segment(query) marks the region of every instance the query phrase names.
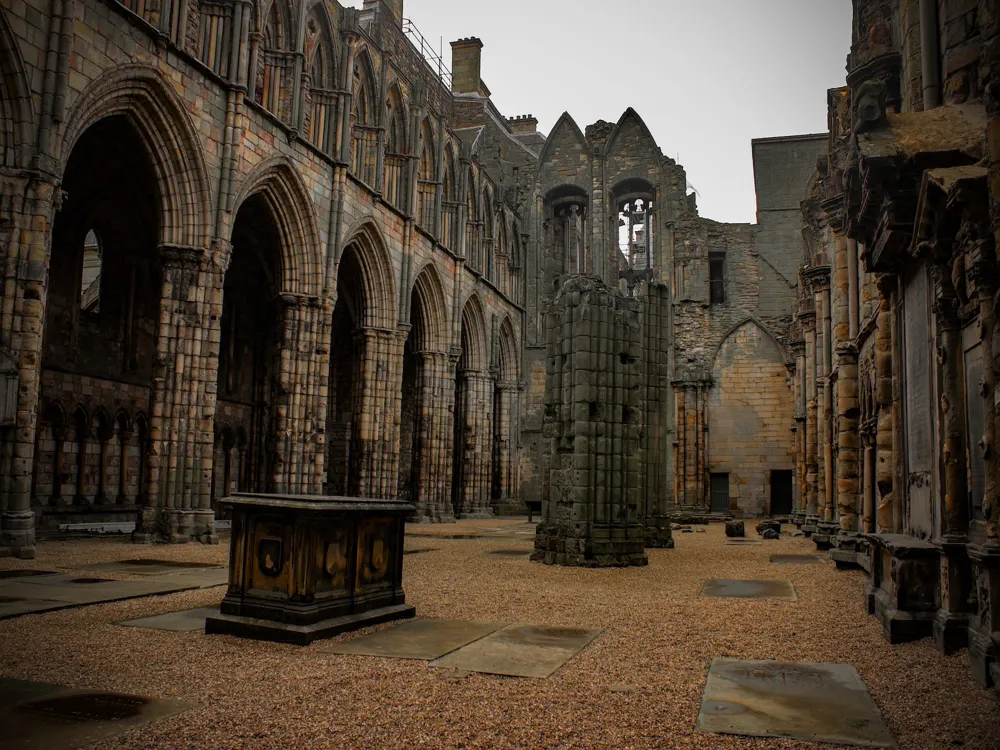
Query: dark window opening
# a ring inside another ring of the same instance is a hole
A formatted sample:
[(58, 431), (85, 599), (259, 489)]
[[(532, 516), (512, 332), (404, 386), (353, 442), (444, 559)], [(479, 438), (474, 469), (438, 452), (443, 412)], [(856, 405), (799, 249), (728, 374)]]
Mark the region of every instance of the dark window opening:
[(710, 285), (710, 300), (711, 304), (722, 304), (726, 302), (725, 285), (725, 258), (724, 254), (712, 254), (709, 259)]

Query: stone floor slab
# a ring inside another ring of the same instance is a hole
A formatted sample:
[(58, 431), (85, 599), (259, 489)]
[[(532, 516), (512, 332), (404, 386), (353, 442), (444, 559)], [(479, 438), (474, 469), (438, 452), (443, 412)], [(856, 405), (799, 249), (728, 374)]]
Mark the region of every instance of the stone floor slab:
[(319, 650), (326, 653), (376, 656), (380, 657), (431, 661), (442, 657), (502, 628), (507, 623), (425, 619), (416, 619), (354, 640), (322, 646)]
[(208, 563), (201, 563), (179, 562), (166, 560), (146, 559), (144, 560), (131, 560), (97, 563), (81, 566), (80, 570), (102, 571), (122, 573), (136, 575), (153, 576), (213, 569), (224, 569), (224, 567), (216, 564)]
[(430, 666), (501, 675), (544, 679), (550, 676), (588, 645), (603, 631), (599, 629), (588, 629), (536, 626), (521, 624), (513, 624), (432, 662)]
[(511, 558), (515, 559), (522, 558), (529, 558), (532, 553), (532, 548), (522, 548), (520, 549), (500, 549), (488, 551), (480, 554), (481, 556)]
[(735, 546), (762, 546), (762, 541), (758, 540), (736, 539), (730, 539), (725, 542), (726, 545)]
[(95, 579), (71, 575), (43, 576), (0, 581), (0, 620), (20, 615), (78, 606), (82, 606), (178, 592), (201, 588), (197, 580), (185, 580), (187, 576), (169, 577), (158, 577), (135, 581), (122, 581)]
[(206, 618), (219, 613), (220, 608), (216, 606), (198, 608), (166, 613), (154, 616), (124, 621), (117, 623), (122, 626), (178, 632), (187, 632), (204, 631)]
[(854, 667), (850, 665), (764, 661), (745, 661), (715, 657), (711, 666), (697, 723), (698, 730), (709, 733), (764, 737), (779, 737), (811, 742), (823, 742), (861, 747), (895, 748), (895, 743), (885, 720)]
[(798, 599), (791, 581), (766, 579), (760, 580), (742, 580), (708, 579), (704, 585), (700, 595), (704, 598), (780, 599), (794, 601)]
[(98, 691), (73, 689), (47, 684), (5, 679), (0, 681), (0, 724), (3, 728), (2, 747), (11, 750), (71, 750), (88, 746), (157, 720), (177, 714), (194, 707), (192, 704)]
[(822, 564), (827, 561), (823, 558), (815, 555), (801, 555), (790, 554), (786, 555), (771, 555), (770, 562), (774, 564), (797, 565), (803, 565)]

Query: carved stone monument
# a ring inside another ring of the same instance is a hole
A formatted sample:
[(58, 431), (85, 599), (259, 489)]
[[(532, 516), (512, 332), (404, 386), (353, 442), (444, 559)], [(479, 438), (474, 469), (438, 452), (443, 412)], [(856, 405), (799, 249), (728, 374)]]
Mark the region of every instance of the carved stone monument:
[(221, 613), (206, 619), (207, 634), (226, 634), (305, 645), (312, 641), (372, 625), (413, 616), (416, 608), (406, 604), (401, 580), (405, 517), (414, 511), (410, 504), (394, 501), (350, 498), (262, 495), (237, 495), (224, 501), (232, 510), (233, 524), (228, 591), (221, 605)]

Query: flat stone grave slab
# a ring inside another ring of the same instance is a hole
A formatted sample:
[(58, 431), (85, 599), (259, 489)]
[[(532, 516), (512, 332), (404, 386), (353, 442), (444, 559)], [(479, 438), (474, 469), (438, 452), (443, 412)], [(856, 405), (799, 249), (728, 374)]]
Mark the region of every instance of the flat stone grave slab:
[(426, 619), (415, 619), (381, 631), (352, 640), (323, 646), (319, 650), (326, 653), (371, 656), (432, 661), (463, 647), (504, 627), (505, 623)]
[(6, 570), (0, 570), (0, 580), (4, 580), (12, 578), (24, 578), (47, 575), (54, 575), (56, 572), (34, 569), (10, 569)]
[(204, 631), (207, 617), (218, 614), (220, 610), (219, 606), (198, 608), (166, 613), (159, 615), (119, 622), (121, 626), (177, 632), (187, 632)]
[(101, 691), (72, 689), (56, 685), (4, 679), (0, 681), (0, 724), (3, 728), (3, 748), (11, 750), (71, 750), (88, 746), (157, 720), (178, 714), (195, 706), (191, 704)]
[(109, 580), (73, 574), (58, 574), (47, 576), (36, 576), (0, 581), (0, 598), (7, 600), (0, 602), (0, 619), (21, 615), (79, 606), (173, 593), (201, 588), (197, 580), (191, 580), (186, 576), (155, 577), (137, 581), (123, 581)]
[(802, 565), (821, 564), (827, 561), (823, 558), (815, 555), (802, 555), (789, 554), (785, 555), (771, 555), (770, 562), (774, 564), (797, 565)]
[(532, 549), (515, 549), (500, 549), (488, 551), (480, 554), (483, 556), (492, 557), (511, 558), (515, 559), (522, 558), (529, 558), (532, 553)]
[(201, 589), (210, 588), (227, 585), (229, 581), (229, 568), (212, 568), (208, 569), (191, 570), (158, 577), (154, 580), (191, 586)]
[(704, 585), (700, 594), (702, 598), (733, 598), (756, 599), (779, 599), (797, 601), (797, 596), (791, 581), (766, 579), (762, 580), (742, 580), (708, 579)]
[(120, 561), (99, 563), (81, 566), (81, 570), (116, 572), (128, 574), (153, 576), (211, 569), (224, 569), (225, 566), (213, 563), (202, 563), (149, 559), (136, 559)]
[(514, 624), (506, 627), (432, 662), (430, 666), (499, 675), (545, 679), (554, 673), (598, 636), (603, 630)]
[(728, 539), (725, 543), (726, 545), (737, 546), (762, 546), (762, 541), (758, 540), (736, 539)]
[(716, 658), (712, 662), (696, 727), (702, 732), (762, 737), (779, 737), (811, 742), (822, 742), (862, 747), (895, 748), (895, 741), (881, 713), (853, 665), (762, 661), (743, 661), (725, 658)]

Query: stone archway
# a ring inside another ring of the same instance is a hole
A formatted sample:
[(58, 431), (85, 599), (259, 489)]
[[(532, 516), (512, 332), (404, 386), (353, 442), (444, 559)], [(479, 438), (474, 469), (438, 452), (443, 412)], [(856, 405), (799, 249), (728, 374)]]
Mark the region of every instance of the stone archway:
[(453, 395), (451, 373), (452, 365), (447, 349), (447, 312), (440, 280), (434, 267), (429, 265), (417, 276), (411, 297), (411, 328), (403, 351), (399, 497), (416, 505), (415, 520), (430, 522), (452, 521), (454, 516), (449, 494), (450, 487), (452, 424), (449, 409)]
[(337, 302), (332, 313), (330, 358), (325, 491), (333, 495), (388, 498), (396, 496), (398, 482), (399, 445), (398, 418), (400, 406), (403, 337), (396, 328), (392, 267), (377, 230), (373, 225), (367, 223), (352, 234), (341, 255), (336, 277)]
[[(66, 198), (54, 220), (42, 356), (41, 397), (44, 402), (80, 403), (89, 413), (104, 415), (97, 432), (89, 422), (77, 426), (82, 436), (79, 445), (99, 445), (100, 465), (89, 466), (75, 493), (47, 494), (32, 499), (45, 525), (58, 524), (60, 513), (77, 512), (102, 521), (129, 521), (138, 509), (137, 499), (147, 493), (144, 485), (110, 493), (107, 488), (121, 482), (109, 472), (124, 470), (127, 479), (141, 476), (134, 465), (145, 464), (147, 445), (139, 445), (139, 456), (120, 448), (129, 443), (129, 423), (105, 417), (125, 409), (151, 410), (154, 398), (160, 327), (162, 186), (140, 129), (123, 113), (100, 119), (79, 135), (66, 163), (62, 185)], [(38, 441), (34, 464), (35, 485), (53, 486), (62, 482), (50, 472), (58, 470), (60, 446), (51, 441)]]
[(493, 514), (490, 502), (491, 449), (490, 445), (493, 384), (487, 368), (489, 363), (485, 319), (482, 304), (474, 294), (463, 307), (461, 322), (461, 352), (457, 365), (454, 382), (455, 391), (452, 502), (456, 515), (461, 518), (488, 518)]

